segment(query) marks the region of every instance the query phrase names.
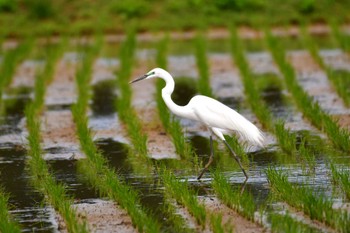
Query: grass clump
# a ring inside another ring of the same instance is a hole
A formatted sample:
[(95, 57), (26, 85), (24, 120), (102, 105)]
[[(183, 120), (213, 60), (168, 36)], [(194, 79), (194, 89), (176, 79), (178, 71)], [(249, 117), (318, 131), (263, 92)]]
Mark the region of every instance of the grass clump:
[(340, 232), (347, 232), (350, 226), (349, 216), (346, 211), (333, 209), (332, 205), (332, 201), (328, 199), (321, 193), (317, 194), (311, 189), (307, 187), (296, 184), (292, 184), (288, 181), (288, 177), (279, 170), (273, 168), (269, 168), (266, 172), (267, 174), (269, 183), (274, 194), (279, 198), (298, 210), (302, 211), (306, 214), (313, 220), (317, 220), (324, 223), (329, 226)]
[(182, 181), (178, 180), (170, 171), (163, 170), (161, 174), (162, 181), (163, 181), (165, 189), (165, 194), (170, 196), (174, 198), (178, 203), (186, 207), (187, 209), (196, 220), (199, 225), (204, 229), (207, 217), (206, 212), (204, 205), (199, 203), (198, 199), (196, 194), (188, 188), (188, 181)]
[(213, 174), (213, 179), (212, 185), (215, 192), (220, 199), (229, 207), (233, 209), (249, 220), (251, 221), (255, 221), (254, 214), (257, 208), (253, 199), (252, 195), (246, 192), (241, 192), (240, 188), (233, 188), (226, 178), (225, 178), (223, 174), (216, 170)]
[[(27, 161), (32, 175), (33, 182), (38, 189), (43, 193), (47, 201), (60, 213), (66, 224), (68, 231), (73, 232), (88, 232), (85, 221), (79, 221), (74, 209), (72, 208), (73, 200), (69, 197), (67, 195), (65, 187), (61, 184), (57, 183), (54, 178), (49, 172), (46, 162), (42, 157), (42, 150), (40, 146), (40, 125), (39, 116), (44, 100), (46, 82), (48, 75), (53, 75), (53, 68), (45, 67), (45, 68), (42, 74), (38, 75), (35, 85), (35, 97), (33, 102), (26, 108), (25, 113), (29, 134), (28, 138), (29, 144), (29, 154), (31, 158)], [(54, 66), (58, 57), (49, 53), (46, 66)]]
[(346, 129), (342, 129), (328, 114), (323, 111), (318, 103), (313, 101), (298, 83), (295, 77), (295, 72), (291, 65), (287, 62), (284, 49), (280, 46), (277, 39), (271, 35), (271, 34), (268, 30), (266, 33), (266, 41), (274, 59), (284, 77), (285, 82), (288, 89), (292, 95), (297, 105), (303, 112), (304, 116), (310, 120), (312, 124), (322, 131), (328, 135), (328, 137), (332, 142), (335, 147), (345, 152), (350, 151), (350, 143), (349, 139), (350, 135)]
[(125, 125), (129, 136), (134, 147), (135, 151), (140, 157), (147, 158), (147, 135), (142, 132), (142, 127), (141, 123), (131, 105), (132, 91), (131, 87), (129, 83), (129, 79), (131, 75), (133, 60), (134, 62), (134, 53), (136, 40), (134, 31), (130, 31), (121, 47), (120, 56), (120, 63), (121, 61), (120, 69), (117, 75), (117, 84), (120, 91), (120, 95), (117, 99), (117, 108), (120, 118)]
[(8, 204), (9, 196), (6, 194), (0, 188), (0, 232), (7, 232), (20, 233), (21, 231), (21, 229), (18, 223), (14, 221), (13, 221), (12, 217), (9, 212), (9, 206)]
[(334, 183), (339, 186), (344, 193), (346, 197), (347, 200), (350, 200), (350, 175), (348, 170), (342, 169), (341, 170), (336, 167), (334, 163), (331, 163), (330, 166), (332, 174), (332, 178)]
[(271, 223), (271, 228), (272, 232), (277, 232), (292, 233), (296, 232), (303, 233), (315, 233), (320, 231), (308, 225), (296, 220), (287, 213), (283, 214), (271, 213), (269, 215), (269, 219)]
[[(319, 49), (317, 45), (313, 41), (309, 34), (308, 33), (305, 27), (304, 27), (302, 31), (305, 46), (307, 47), (310, 53), (319, 66), (326, 72), (327, 76), (337, 93), (343, 100), (346, 106), (349, 107), (350, 105), (350, 72), (349, 72), (345, 70), (335, 70), (325, 64), (322, 58), (319, 53)], [(349, 50), (347, 51), (350, 51), (350, 47)]]
[[(163, 80), (157, 78), (156, 85), (156, 100), (159, 116), (166, 131), (171, 135), (173, 142), (175, 146), (176, 152), (178, 154), (183, 158), (189, 158), (194, 155), (194, 151), (191, 145), (187, 142), (185, 137), (179, 120), (172, 116), (163, 99), (161, 93), (162, 89), (165, 85)], [(168, 68), (167, 67), (167, 51), (168, 47), (169, 39), (168, 37), (164, 37), (158, 44), (156, 61), (158, 66), (164, 69)]]

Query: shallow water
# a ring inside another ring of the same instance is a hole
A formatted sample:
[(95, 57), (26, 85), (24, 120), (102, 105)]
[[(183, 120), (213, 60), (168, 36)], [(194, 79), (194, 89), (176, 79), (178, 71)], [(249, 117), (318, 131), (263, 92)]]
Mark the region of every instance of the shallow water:
[(14, 216), (15, 220), (19, 222), (24, 232), (56, 232), (57, 228), (53, 215), (53, 210), (44, 204), (42, 195), (32, 186), (29, 172), (26, 167), (25, 162), (27, 158), (25, 149), (17, 147), (2, 146), (0, 148), (0, 181), (5, 192), (10, 195), (9, 202), (13, 207), (11, 212)]

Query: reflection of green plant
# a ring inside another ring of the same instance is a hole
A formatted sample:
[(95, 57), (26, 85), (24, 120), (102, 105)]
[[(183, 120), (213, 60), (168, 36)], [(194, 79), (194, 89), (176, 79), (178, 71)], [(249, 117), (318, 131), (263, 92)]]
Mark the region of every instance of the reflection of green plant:
[(12, 12), (16, 10), (17, 6), (17, 1), (13, 0), (0, 0), (0, 12)]
[(129, 18), (135, 18), (140, 17), (146, 15), (149, 11), (149, 6), (151, 5), (143, 1), (137, 0), (127, 0), (121, 1), (117, 0), (112, 4), (111, 11), (114, 13), (120, 14), (124, 17)]

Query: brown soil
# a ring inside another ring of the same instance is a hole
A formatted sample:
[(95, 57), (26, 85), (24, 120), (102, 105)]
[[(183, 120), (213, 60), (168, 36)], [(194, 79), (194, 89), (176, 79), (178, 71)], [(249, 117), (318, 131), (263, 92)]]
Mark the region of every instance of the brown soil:
[(110, 201), (100, 200), (94, 200), (97, 202), (91, 203), (87, 203), (75, 204), (74, 206), (77, 212), (81, 219), (86, 221), (91, 232), (99, 233), (118, 232), (129, 233), (133, 233), (138, 232), (133, 226), (131, 219), (127, 212), (114, 203)]
[(16, 70), (16, 72), (13, 78), (12, 77), (12, 82), (10, 86), (12, 88), (16, 88), (21, 86), (34, 87), (35, 80), (36, 76), (36, 73), (38, 69), (41, 66), (43, 66), (36, 61), (32, 60), (29, 60), (22, 62)]
[(337, 95), (331, 84), (328, 80), (325, 73), (315, 62), (309, 53), (305, 51), (296, 52), (290, 53), (288, 57), (290, 62), (295, 69), (298, 75), (298, 78), (302, 84), (302, 86), (307, 93), (317, 101), (324, 110), (328, 112), (332, 115), (337, 119), (340, 126), (345, 128), (349, 128), (349, 124), (350, 110), (345, 107), (343, 102), (341, 98)]
[(256, 223), (250, 221), (246, 219), (230, 208), (229, 208), (216, 198), (209, 198), (207, 197), (202, 199), (203, 203), (205, 204), (206, 208), (209, 213), (218, 214), (222, 214), (222, 223), (223, 225), (228, 224), (232, 226), (234, 230), (234, 232), (245, 233), (252, 233), (265, 232), (269, 231), (265, 228)]
[[(80, 144), (76, 134), (76, 127), (73, 118), (72, 112), (69, 110), (60, 110), (58, 111), (45, 111), (42, 115), (41, 123), (42, 133), (42, 147), (46, 149), (58, 147), (61, 148), (65, 148), (70, 152), (54, 153), (55, 154), (48, 153), (45, 155), (45, 159), (62, 158), (68, 159), (71, 158), (78, 159), (86, 157), (80, 150)], [(51, 105), (70, 104), (74, 102), (77, 96), (75, 88), (75, 65), (65, 60), (61, 60), (57, 66), (53, 81), (48, 87), (45, 98), (46, 104)]]
[(48, 86), (47, 91), (46, 98), (45, 96), (46, 105), (67, 105), (71, 104), (75, 102), (77, 98), (77, 94), (75, 84), (75, 80), (76, 64), (72, 61), (70, 61), (67, 57), (68, 54), (64, 54), (67, 56), (59, 62), (57, 66), (56, 71), (53, 82)]

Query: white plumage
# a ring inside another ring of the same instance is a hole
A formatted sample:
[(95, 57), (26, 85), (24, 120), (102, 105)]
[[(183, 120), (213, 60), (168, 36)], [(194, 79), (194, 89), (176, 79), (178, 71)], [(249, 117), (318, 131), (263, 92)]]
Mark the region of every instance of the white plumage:
[[(241, 138), (254, 145), (263, 146), (264, 137), (260, 130), (253, 124), (234, 110), (214, 99), (206, 96), (200, 95), (194, 96), (186, 106), (180, 106), (174, 103), (171, 98), (171, 94), (173, 93), (175, 85), (174, 80), (168, 72), (160, 68), (155, 68), (143, 76), (131, 82), (132, 83), (145, 79), (149, 79), (157, 77), (165, 80), (166, 84), (162, 91), (162, 97), (169, 109), (176, 115), (203, 123), (210, 130), (212, 135), (214, 134), (223, 141), (230, 150), (232, 154), (240, 166), (247, 179), (248, 177), (240, 162), (240, 161), (232, 149), (227, 143), (223, 135), (239, 134)], [(197, 179), (200, 179), (211, 163), (213, 159), (212, 136), (210, 136), (211, 153), (209, 161)]]

